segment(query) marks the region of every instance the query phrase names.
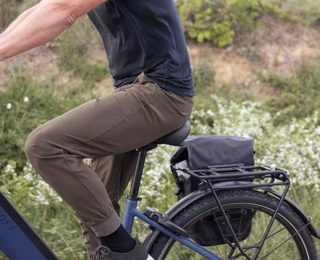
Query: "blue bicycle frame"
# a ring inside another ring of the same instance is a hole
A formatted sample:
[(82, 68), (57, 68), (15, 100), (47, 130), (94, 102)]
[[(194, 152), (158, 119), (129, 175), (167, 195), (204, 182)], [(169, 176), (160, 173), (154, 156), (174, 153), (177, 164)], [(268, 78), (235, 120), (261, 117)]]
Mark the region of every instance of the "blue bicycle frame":
[(125, 210), (123, 220), (123, 225), (130, 235), (131, 234), (134, 218), (137, 217), (147, 223), (151, 226), (162, 232), (177, 241), (208, 259), (213, 260), (221, 260), (221, 258), (183, 236), (174, 233), (162, 225), (154, 221), (141, 212), (137, 210), (137, 205), (139, 200), (138, 193), (142, 176), (145, 161), (147, 152), (157, 147), (156, 143), (152, 143), (148, 145), (139, 149), (139, 154), (130, 192), (130, 195), (128, 196)]
[[(40, 260), (56, 260), (58, 259), (42, 240), (37, 235), (15, 209), (1, 192), (0, 194), (0, 250), (11, 260), (21, 260), (25, 259)], [(222, 259), (186, 238), (176, 234), (152, 220), (139, 211), (137, 209), (138, 200), (133, 200), (128, 198), (123, 219), (123, 225), (130, 234), (132, 229), (134, 218), (137, 217), (163, 233), (171, 237), (175, 240), (186, 246), (210, 260), (218, 260)]]
[[(58, 259), (46, 245), (37, 235), (15, 209), (0, 191), (0, 250), (11, 260), (23, 260), (27, 259), (38, 260), (56, 260)], [(138, 194), (147, 152), (157, 147), (157, 143), (153, 142), (139, 149), (139, 154), (130, 192), (128, 197), (123, 219), (123, 224), (128, 233), (131, 233), (134, 219), (136, 217), (142, 220), (154, 228), (210, 260), (221, 260), (221, 258), (188, 239), (186, 230), (176, 225), (169, 220), (159, 219), (154, 220), (147, 210), (145, 214), (137, 210), (137, 206), (139, 199)], [(270, 193), (282, 200), (295, 212), (299, 215), (314, 237), (320, 238), (320, 234), (311, 222), (311, 220), (294, 202), (277, 191), (263, 185), (262, 189), (266, 192)], [(177, 145), (179, 138), (176, 140), (174, 135), (170, 133), (170, 142), (168, 143), (169, 139), (162, 139), (160, 143), (165, 144)], [(225, 188), (223, 183), (218, 184), (220, 189), (233, 189), (237, 188), (235, 183), (230, 180)], [(188, 136), (190, 125), (186, 127), (182, 128), (183, 135)], [(192, 198), (187, 198), (190, 203), (198, 198), (193, 196)], [(240, 183), (237, 180), (237, 185)]]
[[(56, 260), (58, 259), (42, 240), (38, 236), (27, 223), (4, 195), (0, 191), (0, 250), (11, 260), (23, 260), (27, 259), (38, 260)], [(138, 198), (137, 196), (147, 151), (156, 148), (157, 144), (155, 142), (139, 149), (139, 155), (132, 187), (126, 210), (124, 221), (126, 229), (131, 232), (134, 217), (136, 216), (168, 235), (210, 259), (221, 259), (214, 256), (202, 248), (185, 238), (177, 236), (157, 223), (148, 218), (136, 209)], [(164, 144), (169, 141), (171, 145), (177, 145), (189, 135), (190, 131), (190, 123), (187, 122), (184, 126), (175, 131), (170, 134), (170, 138), (166, 137), (160, 138), (159, 141), (163, 141)]]
[(15, 209), (2, 193), (0, 191), (0, 250), (11, 260), (23, 260), (27, 259), (38, 260), (56, 260), (58, 259), (41, 239), (37, 235)]
[[(0, 191), (0, 250), (11, 260), (22, 260), (26, 259), (39, 260), (56, 260), (57, 258), (31, 228)], [(128, 197), (123, 220), (123, 225), (130, 234), (135, 216), (139, 218), (153, 227), (210, 260), (221, 260), (221, 258), (212, 253), (183, 236), (186, 232), (181, 228), (177, 226), (175, 228), (184, 232), (175, 234), (169, 229), (153, 220), (136, 209), (139, 198), (138, 194), (147, 152), (157, 147), (155, 142), (138, 149), (139, 154), (131, 189)], [(187, 124), (181, 128), (184, 136), (188, 136), (190, 129), (190, 125)], [(170, 144), (175, 144), (171, 139)], [(174, 137), (172, 133), (170, 137)], [(179, 134), (181, 136), (181, 130)]]
[(182, 236), (174, 234), (174, 233), (169, 230), (165, 227), (152, 220), (145, 215), (141, 212), (137, 210), (137, 206), (138, 200), (135, 200), (128, 198), (127, 201), (123, 219), (123, 225), (127, 231), (131, 234), (134, 218), (137, 217), (147, 223), (151, 226), (172, 238), (177, 241), (208, 259), (213, 260), (221, 260), (221, 258), (195, 243), (188, 239)]

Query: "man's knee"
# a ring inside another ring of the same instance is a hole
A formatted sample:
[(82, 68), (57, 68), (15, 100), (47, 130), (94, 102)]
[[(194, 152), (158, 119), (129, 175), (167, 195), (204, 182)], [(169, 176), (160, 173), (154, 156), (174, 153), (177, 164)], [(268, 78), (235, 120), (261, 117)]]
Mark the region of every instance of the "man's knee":
[(30, 133), (26, 141), (25, 148), (25, 152), (26, 156), (32, 165), (33, 164), (39, 160), (47, 158), (53, 153), (55, 149), (52, 141), (53, 139), (54, 133), (45, 127), (41, 126), (36, 129)]

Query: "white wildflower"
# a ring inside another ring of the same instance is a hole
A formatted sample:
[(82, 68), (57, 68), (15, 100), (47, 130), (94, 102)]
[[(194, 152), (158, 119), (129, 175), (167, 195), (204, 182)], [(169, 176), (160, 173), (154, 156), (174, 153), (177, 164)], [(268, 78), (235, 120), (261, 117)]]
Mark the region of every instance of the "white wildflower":
[(29, 102), (29, 98), (26, 96), (25, 98), (24, 96), (24, 101), (25, 103)]
[(10, 103), (9, 102), (6, 106), (6, 107), (9, 111), (12, 107), (12, 104)]

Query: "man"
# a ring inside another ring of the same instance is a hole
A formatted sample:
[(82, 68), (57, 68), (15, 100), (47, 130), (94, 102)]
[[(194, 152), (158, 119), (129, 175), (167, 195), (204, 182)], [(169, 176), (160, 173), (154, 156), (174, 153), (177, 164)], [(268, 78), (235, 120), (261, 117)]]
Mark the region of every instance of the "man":
[[(136, 149), (153, 141), (185, 124), (191, 113), (194, 92), (190, 64), (184, 37), (173, 0), (89, 0), (44, 0), (25, 12), (0, 35), (0, 61), (50, 41), (68, 28), (81, 16), (87, 13), (102, 37), (108, 58), (111, 74), (114, 79), (115, 90), (111, 95), (97, 98), (82, 105), (50, 121), (33, 131), (27, 139), (25, 150), (26, 156), (35, 169), (52, 188), (72, 207), (82, 224), (89, 259), (140, 260), (151, 259), (139, 241), (132, 239), (120, 223), (118, 201), (132, 176), (137, 157)], [(90, 167), (83, 163), (83, 158), (94, 158)]]

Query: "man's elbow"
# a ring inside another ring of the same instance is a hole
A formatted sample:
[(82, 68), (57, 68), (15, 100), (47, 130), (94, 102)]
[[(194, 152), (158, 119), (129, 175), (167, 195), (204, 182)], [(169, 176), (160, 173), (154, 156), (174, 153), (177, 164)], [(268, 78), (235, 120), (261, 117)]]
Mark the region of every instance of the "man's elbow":
[(53, 15), (53, 19), (55, 19), (57, 23), (58, 23), (64, 27), (64, 28), (68, 28), (73, 25), (76, 21), (78, 17), (76, 9), (74, 5), (74, 4), (69, 3), (72, 2), (57, 0), (50, 0), (46, 1), (42, 1), (42, 4), (43, 12), (45, 12)]
[(66, 15), (63, 22), (64, 26), (68, 28), (72, 26), (76, 21), (78, 17), (74, 11), (69, 11)]

